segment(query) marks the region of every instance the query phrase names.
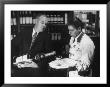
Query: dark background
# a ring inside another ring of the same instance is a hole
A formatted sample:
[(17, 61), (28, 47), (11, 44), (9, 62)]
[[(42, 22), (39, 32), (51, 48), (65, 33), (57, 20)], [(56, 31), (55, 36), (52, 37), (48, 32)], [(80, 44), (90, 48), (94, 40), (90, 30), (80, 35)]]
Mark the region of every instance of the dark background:
[[(0, 69), (1, 67), (0, 72), (0, 86), (5, 87), (26, 87), (24, 86), (29, 87), (39, 87), (43, 86), (41, 87), (48, 86), (46, 87), (52, 86), (50, 87), (54, 86), (58, 86), (56, 87), (61, 86), (59, 87), (64, 86), (62, 87), (67, 86), (69, 87), (73, 85), (19, 85), (21, 84), (14, 85), (10, 84), (9, 86), (9, 84), (3, 85), (4, 83), (4, 4), (13, 4), (11, 3), (15, 4), (13, 3), (18, 4), (106, 4), (108, 3), (108, 4), (107, 9), (108, 7), (107, 12), (108, 10), (107, 15), (107, 25), (108, 23), (107, 27), (107, 52), (108, 50), (107, 55), (108, 58), (109, 54), (109, 39), (108, 37), (110, 37), (109, 35), (110, 31), (109, 29), (110, 27), (110, 23), (109, 25), (110, 21), (110, 16), (109, 18), (110, 12), (110, 3), (109, 3), (107, 2), (110, 0), (102, 0), (100, 1), (96, 0), (98, 1), (94, 0), (77, 0), (73, 1), (67, 0), (66, 1), (62, 0), (44, 0), (46, 1), (42, 0), (1, 0), (0, 3), (0, 67), (1, 65)], [(105, 87), (105, 85), (100, 85), (100, 86), (104, 87), (103, 86)], [(78, 85), (81, 86), (83, 85)], [(94, 86), (93, 84), (92, 86)], [(96, 84), (95, 86), (97, 86)]]

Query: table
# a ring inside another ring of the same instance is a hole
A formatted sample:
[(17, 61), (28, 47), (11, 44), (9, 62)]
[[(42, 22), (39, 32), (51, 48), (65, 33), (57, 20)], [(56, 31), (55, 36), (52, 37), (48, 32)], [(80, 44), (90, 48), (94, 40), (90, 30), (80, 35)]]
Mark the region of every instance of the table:
[(31, 77), (40, 76), (40, 72), (38, 64), (37, 64), (31, 59), (27, 59), (27, 56), (25, 55), (22, 57), (23, 56), (17, 57), (15, 62), (13, 62), (11, 69), (11, 76), (14, 77)]

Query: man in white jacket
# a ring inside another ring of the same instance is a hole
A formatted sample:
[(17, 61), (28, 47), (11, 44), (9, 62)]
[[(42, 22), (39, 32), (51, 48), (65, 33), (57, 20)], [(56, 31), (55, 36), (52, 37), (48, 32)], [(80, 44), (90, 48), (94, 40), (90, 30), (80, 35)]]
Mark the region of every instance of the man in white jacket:
[(81, 31), (81, 22), (80, 22), (77, 20), (75, 20), (73, 24), (68, 25), (68, 27), (69, 33), (71, 37), (69, 45), (70, 45), (69, 52), (69, 58), (74, 59), (72, 60), (77, 61), (75, 67), (76, 67), (76, 71), (75, 72), (77, 71), (78, 72), (89, 70), (87, 69), (91, 67), (89, 67), (93, 59), (94, 51), (95, 47), (93, 42), (90, 37)]

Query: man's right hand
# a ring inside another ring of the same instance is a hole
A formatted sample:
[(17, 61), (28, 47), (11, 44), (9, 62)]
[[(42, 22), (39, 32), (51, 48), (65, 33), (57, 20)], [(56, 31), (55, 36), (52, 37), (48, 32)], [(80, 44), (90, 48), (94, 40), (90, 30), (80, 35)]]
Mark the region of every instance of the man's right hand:
[(43, 53), (39, 54), (38, 53), (35, 57), (35, 60), (39, 60), (45, 57)]

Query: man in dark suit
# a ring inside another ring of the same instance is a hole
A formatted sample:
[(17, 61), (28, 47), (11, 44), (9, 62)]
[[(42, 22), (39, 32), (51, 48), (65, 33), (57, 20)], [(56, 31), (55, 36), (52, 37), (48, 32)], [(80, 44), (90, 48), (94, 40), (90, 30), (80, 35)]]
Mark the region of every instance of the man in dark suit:
[[(32, 40), (30, 44), (30, 46), (28, 52), (28, 57), (34, 59), (33, 61), (34, 61), (38, 64), (39, 68), (39, 73), (40, 71), (39, 76), (47, 76), (48, 74), (48, 66), (49, 58), (46, 58), (44, 55), (46, 53), (48, 53), (52, 51), (51, 44), (51, 40), (49, 39), (51, 39), (48, 33), (47, 31), (46, 33), (46, 25), (48, 21), (47, 22), (47, 17), (45, 15), (39, 14), (36, 18), (36, 22), (34, 27), (33, 28), (32, 35), (31, 33), (32, 37)], [(41, 56), (44, 56), (43, 60), (41, 57)], [(38, 61), (39, 60), (41, 61)]]
[(32, 39), (28, 53), (29, 57), (31, 58), (35, 58), (36, 56), (37, 55), (42, 54), (42, 56), (45, 52), (46, 53), (53, 51), (51, 49), (51, 41), (49, 35), (45, 30), (46, 29), (46, 25), (48, 21), (47, 22), (47, 17), (44, 15), (40, 15), (42, 14), (38, 15), (36, 18), (36, 22), (35, 25), (33, 29), (32, 35)]
[[(48, 53), (52, 51), (51, 44), (50, 36), (46, 30), (46, 25), (48, 21), (47, 22), (47, 17), (45, 15), (39, 14), (38, 16), (37, 14), (35, 26), (34, 25), (33, 29), (29, 29), (25, 28), (28, 30), (21, 31), (19, 35), (20, 37), (20, 38), (19, 42), (17, 42), (18, 45), (16, 46), (20, 48), (19, 49), (21, 48), (22, 53), (21, 55), (25, 54), (29, 56), (27, 57), (34, 60), (32, 61), (34, 61), (38, 64), (39, 68), (40, 69), (35, 72), (35, 76), (43, 76), (47, 75), (45, 74), (48, 70), (47, 71), (48, 65), (48, 58), (45, 58), (44, 53), (45, 54), (46, 53)], [(44, 57), (42, 60), (41, 58), (41, 56), (44, 56)], [(41, 59), (39, 62), (38, 62), (37, 58), (38, 59)], [(23, 43), (20, 44), (20, 42), (21, 42)]]

